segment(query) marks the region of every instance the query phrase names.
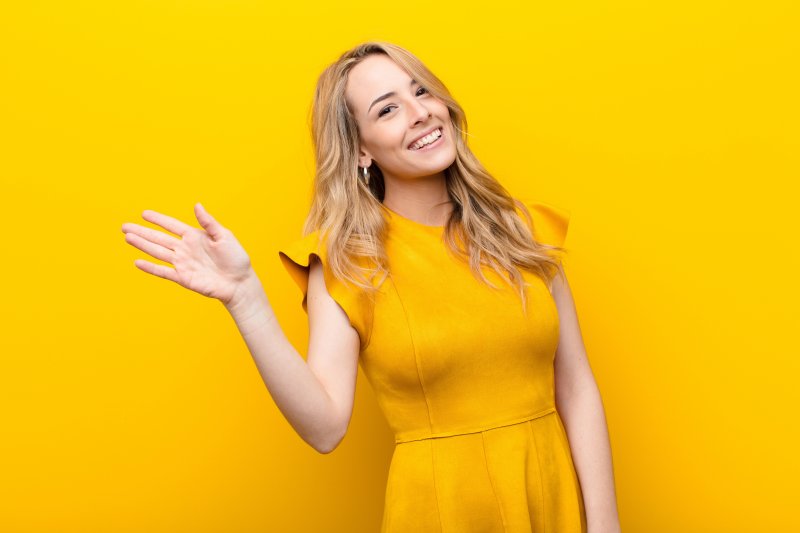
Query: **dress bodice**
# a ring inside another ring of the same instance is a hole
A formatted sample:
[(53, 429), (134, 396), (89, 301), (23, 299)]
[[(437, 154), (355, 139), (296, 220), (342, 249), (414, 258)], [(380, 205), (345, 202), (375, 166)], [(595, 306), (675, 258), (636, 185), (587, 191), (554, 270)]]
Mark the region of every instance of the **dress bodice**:
[[(389, 224), (385, 242), (390, 272), (373, 300), (340, 283), (325, 268), (326, 289), (347, 314), (362, 341), (359, 364), (372, 387), (397, 443), (480, 431), (536, 418), (555, 410), (553, 362), (559, 335), (558, 311), (546, 284), (537, 274), (522, 272), (528, 285), (526, 310), (516, 290), (488, 266), (482, 273), (496, 288), (489, 287), (474, 276), (466, 262), (453, 256), (442, 239), (444, 227), (423, 225), (384, 208)], [(562, 246), (570, 219), (567, 211), (541, 202), (525, 202), (533, 221), (533, 234), (537, 241)], [(283, 264), (306, 295), (309, 254), (317, 254), (326, 265), (326, 252), (317, 231), (279, 250)]]

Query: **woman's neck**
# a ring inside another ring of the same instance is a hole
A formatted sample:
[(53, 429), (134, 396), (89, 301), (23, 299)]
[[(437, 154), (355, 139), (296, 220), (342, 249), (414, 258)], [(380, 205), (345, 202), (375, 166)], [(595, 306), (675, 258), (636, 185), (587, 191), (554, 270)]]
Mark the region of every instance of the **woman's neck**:
[(383, 204), (393, 211), (406, 218), (423, 224), (441, 226), (445, 225), (452, 211), (452, 204), (447, 190), (444, 171), (434, 175), (422, 177), (405, 179), (397, 179), (384, 176), (385, 191)]

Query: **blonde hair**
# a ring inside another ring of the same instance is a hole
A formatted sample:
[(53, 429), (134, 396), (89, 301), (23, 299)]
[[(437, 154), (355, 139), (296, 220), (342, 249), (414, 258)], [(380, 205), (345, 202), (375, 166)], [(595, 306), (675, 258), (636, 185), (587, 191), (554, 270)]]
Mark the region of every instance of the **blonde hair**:
[[(383, 241), (388, 226), (381, 205), (385, 191), (382, 173), (375, 163), (371, 164), (369, 186), (359, 176), (358, 158), (360, 142), (358, 126), (345, 98), (345, 87), (350, 70), (370, 54), (385, 54), (435, 97), (446, 104), (455, 131), (460, 133), (456, 137), (456, 160), (445, 171), (447, 191), (454, 207), (444, 229), (443, 239), (455, 256), (467, 261), (475, 277), (491, 287), (496, 288), (482, 273), (481, 265), (489, 266), (518, 291), (525, 309), (525, 281), (519, 269), (526, 269), (548, 282), (558, 273), (560, 261), (553, 252), (563, 252), (563, 248), (537, 242), (530, 231), (532, 220), (524, 203), (511, 197), (504, 187), (483, 167), (467, 145), (467, 120), (463, 110), (440, 80), (412, 53), (392, 43), (374, 41), (361, 44), (345, 52), (322, 72), (318, 80), (311, 112), (311, 126), (316, 162), (311, 207), (303, 228), (304, 236), (319, 231), (327, 244), (326, 254), (329, 267), (336, 278), (373, 294), (390, 272)], [(527, 224), (520, 217), (515, 208), (524, 214)]]

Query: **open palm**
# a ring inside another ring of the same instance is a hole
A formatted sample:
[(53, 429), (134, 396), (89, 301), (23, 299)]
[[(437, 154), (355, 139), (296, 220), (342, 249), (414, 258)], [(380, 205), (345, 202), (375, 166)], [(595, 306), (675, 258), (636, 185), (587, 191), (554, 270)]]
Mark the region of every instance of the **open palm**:
[(194, 207), (196, 217), (203, 229), (193, 227), (169, 216), (150, 210), (145, 210), (142, 215), (145, 220), (164, 228), (178, 237), (133, 223), (122, 224), (122, 231), (126, 234), (125, 241), (155, 258), (171, 264), (173, 268), (139, 259), (134, 262), (138, 268), (153, 275), (173, 281), (184, 287), (227, 304), (232, 298), (237, 287), (247, 276), (251, 269), (250, 258), (231, 231), (221, 225), (198, 203)]

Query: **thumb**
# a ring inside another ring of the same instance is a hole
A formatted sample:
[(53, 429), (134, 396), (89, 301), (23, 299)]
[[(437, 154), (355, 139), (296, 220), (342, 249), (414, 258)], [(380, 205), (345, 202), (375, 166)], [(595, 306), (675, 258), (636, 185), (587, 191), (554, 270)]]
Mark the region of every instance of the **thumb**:
[(222, 236), (223, 226), (216, 221), (204, 208), (200, 202), (195, 205), (195, 215), (199, 223), (214, 240), (218, 240)]

